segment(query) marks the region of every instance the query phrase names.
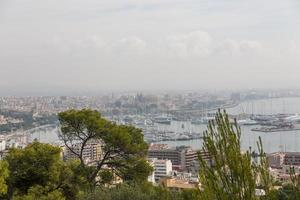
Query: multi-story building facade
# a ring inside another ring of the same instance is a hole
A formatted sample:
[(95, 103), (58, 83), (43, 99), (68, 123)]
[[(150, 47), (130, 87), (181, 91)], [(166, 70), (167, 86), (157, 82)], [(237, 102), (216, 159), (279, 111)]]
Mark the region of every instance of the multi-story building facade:
[[(100, 160), (101, 156), (101, 143), (96, 141), (92, 141), (88, 143), (87, 143), (84, 148), (82, 153), (84, 162), (87, 164), (92, 164), (96, 161)], [(81, 148), (80, 150), (81, 146), (80, 144), (75, 144), (72, 148), (72, 151), (71, 150), (68, 148), (64, 148), (63, 155), (64, 160), (75, 159), (79, 157), (76, 154), (78, 154), (80, 154)], [(75, 154), (72, 152), (73, 151), (77, 153)]]
[(162, 178), (168, 176), (170, 176), (172, 173), (172, 162), (169, 160), (162, 160), (154, 158), (155, 159), (150, 159), (150, 165), (152, 165), (154, 169), (153, 173), (148, 179), (149, 181), (150, 179), (152, 183), (154, 177), (154, 181), (157, 182)]
[(283, 165), (292, 165), (299, 166), (300, 164), (300, 152), (275, 152), (277, 153), (268, 154), (267, 157), (269, 164), (272, 167), (279, 167)]
[(289, 152), (285, 154), (283, 162), (286, 165), (298, 165), (296, 166), (300, 165), (300, 152)]
[(194, 166), (194, 162), (198, 162), (198, 153), (189, 147), (185, 146), (176, 147), (172, 148), (168, 147), (168, 145), (164, 144), (151, 144), (149, 148), (148, 155), (149, 158), (155, 158), (163, 160), (167, 159), (172, 161), (173, 169), (180, 170), (189, 170), (189, 169), (193, 164)]

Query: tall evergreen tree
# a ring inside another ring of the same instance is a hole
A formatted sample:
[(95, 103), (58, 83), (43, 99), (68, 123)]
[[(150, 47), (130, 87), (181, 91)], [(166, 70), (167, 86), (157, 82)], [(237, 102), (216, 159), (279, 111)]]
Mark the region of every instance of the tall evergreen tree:
[(231, 123), (228, 116), (224, 110), (224, 112), (218, 111), (216, 114), (215, 120), (210, 121), (208, 125), (208, 130), (204, 132), (203, 151), (208, 152), (210, 155), (213, 162), (211, 167), (201, 155), (199, 155), (200, 165), (200, 170), (199, 174), (201, 186), (201, 197), (206, 200), (254, 200), (258, 198), (255, 195), (255, 190), (258, 183), (267, 193), (269, 190), (271, 178), (268, 172), (266, 159), (262, 149), (261, 140), (259, 146), (260, 158), (258, 163), (253, 162), (250, 151), (241, 152), (241, 129), (237, 124), (236, 119), (234, 124)]

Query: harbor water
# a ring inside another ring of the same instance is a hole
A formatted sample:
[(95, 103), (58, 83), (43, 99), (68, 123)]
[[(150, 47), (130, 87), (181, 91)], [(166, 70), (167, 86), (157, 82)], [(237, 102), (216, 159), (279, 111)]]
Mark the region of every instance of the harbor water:
[[(259, 136), (262, 139), (264, 150), (268, 153), (279, 151), (300, 151), (300, 131), (269, 132), (269, 133), (250, 131), (252, 129), (260, 126), (241, 126), (242, 134), (241, 140), (242, 150), (255, 149)], [(257, 100), (244, 102), (233, 108), (227, 109), (227, 113), (236, 115), (244, 113), (249, 114), (263, 114), (265, 115), (282, 113), (285, 114), (295, 114), (300, 113), (300, 98), (279, 98), (275, 99)], [(191, 132), (201, 134), (206, 130), (206, 125), (202, 124), (198, 125), (192, 124), (190, 122), (172, 121), (170, 125), (157, 124), (159, 130), (163, 131), (184, 132)], [(57, 143), (58, 139), (57, 134), (59, 129), (55, 128), (50, 130), (40, 130), (32, 135), (32, 138), (37, 138), (42, 142)], [(196, 149), (201, 149), (202, 145), (202, 139), (194, 139), (196, 140), (178, 141), (167, 141), (157, 142), (160, 143), (168, 144), (172, 146), (188, 145)]]
[[(241, 126), (242, 135), (241, 138), (241, 144), (242, 150), (249, 150), (250, 146), (251, 148), (256, 150), (258, 138), (261, 137), (263, 144), (264, 150), (268, 153), (279, 151), (300, 151), (300, 130), (295, 131), (273, 132), (263, 133), (265, 132), (255, 132), (250, 130), (260, 126)], [(244, 102), (235, 107), (226, 110), (227, 113), (231, 114), (236, 115), (244, 113), (249, 114), (261, 114), (265, 115), (278, 114), (296, 114), (300, 113), (300, 98), (278, 98), (274, 99), (254, 100)], [(191, 146), (196, 149), (201, 149), (202, 145), (202, 139), (195, 139), (197, 140), (183, 141), (164, 141), (158, 143), (166, 143), (171, 146), (186, 145)], [(190, 127), (191, 131), (196, 131), (202, 133), (206, 130), (206, 125), (194, 125), (189, 122), (185, 122), (184, 127)], [(181, 123), (173, 122), (169, 128), (175, 131), (181, 128)], [(169, 127), (163, 126), (167, 129)]]

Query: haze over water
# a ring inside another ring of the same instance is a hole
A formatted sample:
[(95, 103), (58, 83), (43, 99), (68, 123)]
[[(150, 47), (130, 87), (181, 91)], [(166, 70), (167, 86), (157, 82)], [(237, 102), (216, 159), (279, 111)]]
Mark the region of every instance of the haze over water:
[[(275, 132), (267, 133), (259, 132), (255, 132), (251, 131), (251, 129), (259, 126), (241, 126), (242, 134), (242, 150), (248, 150), (250, 146), (253, 150), (257, 147), (256, 143), (258, 140), (259, 136), (262, 138), (264, 149), (267, 153), (279, 151), (300, 151), (300, 131)], [(243, 113), (252, 114), (277, 114), (281, 113), (292, 114), (300, 113), (300, 98), (279, 98), (277, 99), (273, 99), (257, 100), (249, 101), (242, 103), (236, 107), (227, 109), (228, 114), (239, 114)], [(190, 141), (176, 141), (160, 142), (163, 143), (167, 143), (171, 146), (185, 145), (189, 145), (196, 149), (200, 149), (202, 144), (202, 140), (194, 140)], [(185, 128), (189, 128), (193, 131), (196, 131), (201, 133), (206, 130), (206, 125), (193, 125), (189, 122), (185, 122)], [(170, 130), (177, 131), (181, 129), (181, 122), (172, 122), (171, 127), (164, 126), (165, 128)]]

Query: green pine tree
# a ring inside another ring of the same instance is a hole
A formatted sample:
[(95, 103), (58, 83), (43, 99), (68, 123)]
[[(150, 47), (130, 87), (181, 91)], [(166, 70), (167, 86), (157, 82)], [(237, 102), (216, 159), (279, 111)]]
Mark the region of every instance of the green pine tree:
[(258, 186), (263, 189), (268, 193), (271, 186), (271, 179), (267, 167), (267, 161), (261, 145), (261, 139), (258, 143), (259, 151), (259, 163), (254, 163), (250, 151), (241, 152), (241, 130), (236, 121), (231, 123), (228, 116), (224, 110), (224, 112), (218, 111), (216, 114), (215, 120), (210, 121), (208, 125), (208, 130), (204, 132), (203, 151), (208, 152), (210, 155), (213, 162), (212, 166), (199, 154), (200, 166), (200, 170), (199, 174), (201, 186), (201, 198), (207, 200), (253, 200), (258, 199), (254, 192)]

